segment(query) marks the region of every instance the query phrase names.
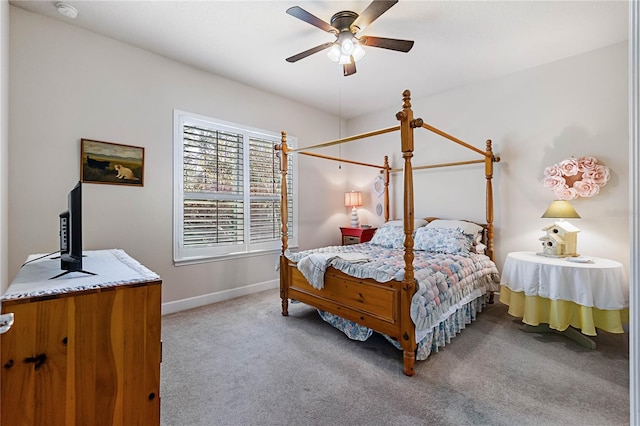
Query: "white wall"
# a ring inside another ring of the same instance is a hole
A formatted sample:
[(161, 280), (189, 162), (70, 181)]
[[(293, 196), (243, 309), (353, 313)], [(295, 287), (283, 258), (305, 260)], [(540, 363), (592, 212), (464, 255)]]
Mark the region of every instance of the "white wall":
[(9, 282), (7, 278), (8, 266), (8, 159), (9, 132), (8, 134), (9, 111), (9, 5), (7, 0), (0, 0), (0, 294), (6, 290)]
[[(79, 179), (80, 138), (85, 138), (145, 147), (145, 184), (143, 188), (93, 184), (83, 185), (84, 249), (122, 248), (163, 278), (163, 302), (170, 302), (267, 282), (276, 282), (278, 276), (275, 270), (277, 254), (175, 267), (172, 262), (172, 124), (174, 108), (276, 132), (283, 130), (298, 138), (301, 146), (335, 138), (338, 131), (337, 118), (293, 102), (195, 69), (148, 52), (40, 15), (11, 6), (10, 68), (11, 72), (9, 198), (9, 280), (13, 278), (28, 254), (52, 252), (58, 248), (58, 214), (66, 208), (66, 194)], [(334, 217), (341, 200), (327, 195), (344, 190), (344, 174), (323, 174), (319, 164), (301, 158), (299, 166), (302, 171), (299, 185), (306, 190), (301, 195), (300, 246), (338, 243), (340, 217)]]
[[(507, 76), (428, 97), (412, 92), (414, 116), (448, 133), (484, 150), (486, 139), (492, 139), (495, 152), (503, 159), (495, 165), (494, 182), (496, 245), (496, 259), (499, 267), (509, 251), (540, 250), (541, 228), (549, 222), (540, 217), (555, 196), (542, 185), (543, 170), (566, 157), (592, 155), (611, 169), (612, 178), (597, 196), (571, 201), (582, 218), (574, 223), (579, 228), (578, 249), (582, 254), (611, 258), (629, 266), (628, 69), (627, 42)], [(480, 165), (416, 172), (415, 177), (416, 216), (433, 216), (484, 220), (484, 167)], [(481, 158), (423, 129), (417, 129), (414, 165)], [(349, 133), (354, 134), (397, 124), (395, 113), (401, 110), (402, 98), (398, 93), (397, 106), (376, 114), (349, 120)], [(389, 136), (383, 136), (362, 155), (348, 154), (351, 159), (374, 160), (387, 152), (394, 155), (393, 167), (401, 167), (399, 142)], [(374, 175), (361, 169), (349, 168), (349, 179), (356, 186), (368, 189)], [(380, 220), (373, 212), (375, 203), (371, 202), (360, 211), (372, 223)], [(401, 193), (395, 206), (401, 214)], [(397, 188), (402, 185), (397, 174)], [(358, 148), (349, 146), (344, 151)]]

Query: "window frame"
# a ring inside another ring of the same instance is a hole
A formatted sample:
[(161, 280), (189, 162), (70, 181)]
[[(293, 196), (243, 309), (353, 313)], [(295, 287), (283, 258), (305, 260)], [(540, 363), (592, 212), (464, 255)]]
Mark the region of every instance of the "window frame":
[[(173, 175), (174, 189), (173, 198), (174, 216), (173, 225), (173, 259), (176, 266), (187, 264), (198, 263), (242, 257), (249, 257), (269, 253), (279, 252), (282, 246), (281, 235), (275, 240), (257, 243), (251, 243), (250, 232), (251, 228), (250, 205), (252, 199), (250, 189), (250, 139), (270, 140), (275, 144), (282, 143), (280, 134), (180, 110), (174, 109), (173, 135), (174, 161), (174, 171)], [(184, 227), (184, 141), (184, 124), (193, 124), (224, 131), (243, 135), (243, 187), (244, 219), (243, 223), (244, 235), (243, 243), (235, 245), (224, 244), (197, 248), (185, 247), (183, 243)], [(288, 188), (292, 193), (289, 208), (291, 213), (288, 246), (297, 246), (298, 222), (297, 193), (297, 163), (295, 155), (290, 155), (291, 162), (287, 174), (293, 184), (293, 188)], [(287, 144), (292, 147), (297, 144), (297, 138), (287, 135)]]

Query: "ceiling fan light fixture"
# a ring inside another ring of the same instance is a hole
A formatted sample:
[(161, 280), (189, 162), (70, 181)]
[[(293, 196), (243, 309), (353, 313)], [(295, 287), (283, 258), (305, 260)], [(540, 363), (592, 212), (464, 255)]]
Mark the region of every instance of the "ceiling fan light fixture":
[(341, 43), (341, 53), (348, 56), (352, 55), (354, 50), (354, 43), (352, 39), (350, 38), (344, 38)]
[(354, 59), (354, 61), (359, 61), (365, 55), (365, 51), (357, 41), (354, 43), (354, 47), (352, 55)]
[(338, 43), (334, 43), (329, 49), (327, 53), (327, 55), (331, 61), (335, 62), (339, 62), (341, 53), (341, 49), (339, 44)]

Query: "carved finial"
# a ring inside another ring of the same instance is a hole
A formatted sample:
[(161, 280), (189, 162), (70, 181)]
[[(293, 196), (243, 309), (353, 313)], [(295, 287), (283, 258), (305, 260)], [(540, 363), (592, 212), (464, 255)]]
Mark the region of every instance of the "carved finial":
[[(492, 143), (491, 139), (488, 139), (486, 142), (486, 148), (487, 152), (492, 152)], [(493, 156), (492, 154), (492, 162), (500, 162), (500, 157), (498, 156)]]
[(274, 149), (278, 151), (285, 151), (286, 141), (286, 133), (287, 132), (283, 131), (281, 133), (281, 144), (278, 144), (274, 145)]
[(411, 108), (411, 93), (409, 89), (403, 91), (403, 109), (406, 109)]

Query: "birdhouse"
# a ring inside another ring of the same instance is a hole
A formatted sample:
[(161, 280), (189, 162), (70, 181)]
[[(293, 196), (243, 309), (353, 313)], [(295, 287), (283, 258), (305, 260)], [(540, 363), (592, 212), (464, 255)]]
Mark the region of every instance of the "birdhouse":
[(577, 228), (566, 221), (559, 221), (542, 229), (546, 234), (538, 239), (542, 242), (542, 251), (541, 255), (552, 257), (574, 257), (578, 256), (577, 251), (577, 235), (579, 231)]

